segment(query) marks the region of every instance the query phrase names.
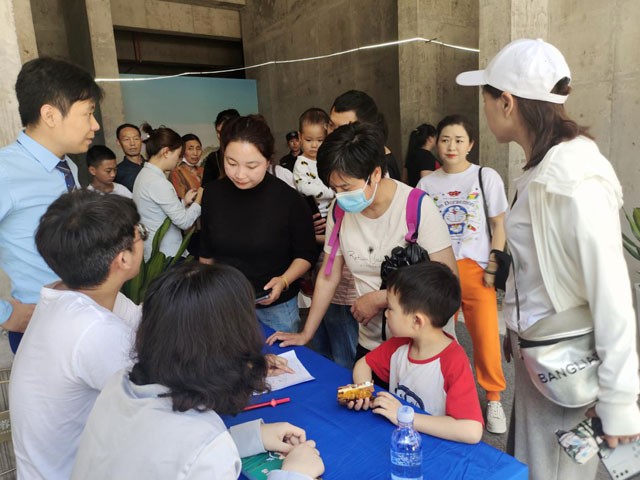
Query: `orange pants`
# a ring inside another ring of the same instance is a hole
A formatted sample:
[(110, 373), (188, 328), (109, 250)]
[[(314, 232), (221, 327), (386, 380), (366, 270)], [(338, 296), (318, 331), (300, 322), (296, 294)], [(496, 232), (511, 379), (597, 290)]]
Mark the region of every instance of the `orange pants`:
[(483, 280), (484, 270), (474, 261), (470, 259), (457, 260), (462, 296), (462, 308), (465, 324), (471, 336), (473, 347), (473, 357), (478, 383), (486, 392), (487, 401), (500, 401), (500, 392), (505, 391), (506, 384), (501, 363), (501, 346), (498, 321), (497, 301), (495, 289), (484, 286)]

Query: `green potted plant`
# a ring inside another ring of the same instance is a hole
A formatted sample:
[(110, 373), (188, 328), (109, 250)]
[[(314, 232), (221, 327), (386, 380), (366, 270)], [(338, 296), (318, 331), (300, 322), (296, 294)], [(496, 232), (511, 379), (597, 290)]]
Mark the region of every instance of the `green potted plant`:
[(137, 276), (125, 283), (121, 289), (122, 293), (135, 303), (138, 304), (142, 301), (149, 285), (154, 279), (167, 269), (175, 264), (182, 256), (189, 242), (194, 231), (194, 228), (189, 229), (184, 237), (178, 250), (174, 257), (167, 257), (164, 253), (160, 251), (160, 245), (164, 237), (172, 224), (171, 219), (167, 217), (155, 234), (153, 238), (151, 255), (147, 261), (142, 260), (140, 270)]

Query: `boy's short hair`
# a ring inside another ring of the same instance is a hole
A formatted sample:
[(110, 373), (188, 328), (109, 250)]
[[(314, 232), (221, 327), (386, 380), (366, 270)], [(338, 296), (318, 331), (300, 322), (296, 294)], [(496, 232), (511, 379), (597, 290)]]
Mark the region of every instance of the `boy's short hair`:
[(36, 125), (40, 119), (40, 110), (43, 105), (49, 104), (57, 108), (65, 118), (71, 106), (78, 101), (93, 100), (97, 105), (103, 97), (103, 91), (96, 83), (91, 75), (79, 67), (70, 63), (48, 57), (41, 57), (30, 61), (24, 64), (17, 78), (15, 88), (19, 106), (19, 112), (23, 126)]
[(116, 160), (116, 156), (114, 152), (106, 146), (102, 145), (93, 145), (87, 152), (86, 157), (87, 167), (98, 167), (103, 161), (108, 160)]
[(322, 125), (325, 130), (327, 129), (330, 119), (328, 114), (322, 109), (313, 107), (308, 109), (304, 112), (303, 112), (299, 118), (299, 132), (303, 132), (303, 125)]
[(390, 275), (387, 282), (387, 288), (397, 296), (400, 306), (405, 314), (421, 313), (426, 315), (430, 318), (432, 326), (436, 328), (443, 328), (460, 307), (461, 303), (461, 291), (458, 279), (448, 266), (438, 262), (427, 261), (400, 268)]
[(83, 190), (64, 194), (51, 204), (41, 219), (35, 237), (37, 249), (48, 265), (70, 289), (92, 288), (100, 285), (107, 279), (112, 262), (119, 252), (133, 247), (136, 226), (140, 221), (140, 217), (132, 200), (119, 195), (104, 195), (94, 192)]
[(138, 135), (142, 135), (139, 127), (138, 126), (131, 123), (125, 123), (120, 125), (119, 125), (116, 130), (116, 137), (119, 141), (121, 131), (126, 128), (131, 128), (135, 129), (138, 133)]

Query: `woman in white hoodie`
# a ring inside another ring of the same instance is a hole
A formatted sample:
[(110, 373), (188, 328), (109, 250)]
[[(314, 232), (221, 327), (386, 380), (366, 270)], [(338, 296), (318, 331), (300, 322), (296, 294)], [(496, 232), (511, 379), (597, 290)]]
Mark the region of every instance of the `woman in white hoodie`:
[[(554, 435), (555, 429), (570, 430), (588, 415), (600, 417), (607, 442), (612, 446), (640, 438), (640, 411), (636, 402), (639, 391), (635, 323), (628, 272), (623, 255), (619, 211), (622, 204), (621, 186), (609, 162), (601, 154), (586, 130), (568, 117), (563, 105), (570, 91), (570, 70), (563, 56), (555, 47), (540, 40), (521, 39), (510, 43), (495, 56), (485, 70), (461, 73), (456, 80), (459, 85), (483, 85), (484, 109), (488, 125), (500, 143), (516, 142), (524, 149), (526, 162), (523, 175), (516, 180), (517, 195), (506, 218), (507, 242), (515, 262), (507, 286), (505, 313), (509, 334), (505, 343), (505, 358), (514, 357), (516, 373), (515, 412), (511, 432), (516, 458), (530, 465), (530, 479), (595, 479), (598, 461), (593, 459), (585, 465), (578, 465), (560, 450)], [(598, 370), (598, 398), (594, 408), (565, 408), (546, 399), (533, 385), (518, 353), (517, 333), (546, 317), (586, 303), (589, 307), (594, 323), (596, 349), (602, 363)], [(516, 303), (514, 276), (517, 283), (519, 307)]]

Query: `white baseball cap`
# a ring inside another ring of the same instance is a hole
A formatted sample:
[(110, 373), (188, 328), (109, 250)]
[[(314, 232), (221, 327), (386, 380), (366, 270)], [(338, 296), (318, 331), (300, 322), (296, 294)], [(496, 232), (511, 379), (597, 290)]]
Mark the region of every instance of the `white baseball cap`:
[(563, 104), (569, 96), (550, 93), (557, 82), (565, 77), (571, 78), (570, 70), (563, 55), (557, 48), (541, 39), (519, 39), (510, 43), (497, 53), (484, 70), (463, 72), (456, 77), (456, 83), (465, 86), (473, 86), (488, 85), (522, 98)]

